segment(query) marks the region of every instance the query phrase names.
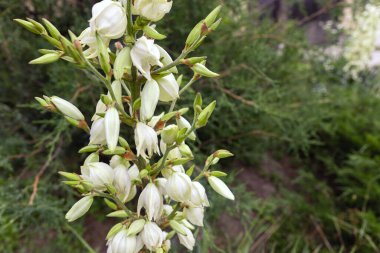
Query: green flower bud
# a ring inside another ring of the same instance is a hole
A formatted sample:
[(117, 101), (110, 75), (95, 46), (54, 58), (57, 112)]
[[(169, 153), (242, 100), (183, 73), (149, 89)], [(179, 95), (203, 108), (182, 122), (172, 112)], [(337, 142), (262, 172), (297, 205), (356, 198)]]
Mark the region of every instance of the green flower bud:
[(173, 230), (180, 234), (187, 236), (185, 235), (187, 235), (185, 230), (184, 230), (182, 225), (176, 221), (175, 220), (171, 220), (170, 219), (169, 224)]
[(79, 121), (83, 121), (85, 119), (83, 114), (82, 114), (78, 108), (71, 103), (64, 99), (54, 96), (51, 98), (51, 101), (55, 106), (62, 114), (71, 118)]
[(161, 34), (154, 29), (153, 27), (149, 26), (145, 26), (143, 29), (144, 32), (146, 36), (156, 40), (161, 40), (166, 38), (166, 36), (162, 34)]
[(51, 23), (47, 19), (43, 18), (42, 20), (47, 29), (52, 37), (56, 39), (59, 39), (61, 35), (57, 28)]
[(107, 75), (109, 74), (111, 70), (110, 61), (110, 56), (109, 56), (107, 48), (100, 36), (97, 33), (96, 35), (96, 39), (98, 47), (99, 57), (100, 64), (103, 70)]
[(214, 22), (218, 16), (221, 10), (222, 6), (220, 5), (218, 6), (214, 9), (214, 10), (210, 12), (208, 16), (204, 19), (204, 22), (208, 25), (206, 26), (211, 26)]
[(106, 240), (109, 240), (111, 238), (125, 227), (123, 225), (122, 223), (118, 223), (114, 225), (109, 231), (106, 237)]
[(15, 23), (16, 22), (25, 28), (29, 31), (35, 34), (40, 34), (40, 31), (30, 22), (20, 19), (14, 19)]
[(161, 134), (161, 138), (165, 144), (169, 145), (173, 144), (176, 140), (178, 132), (179, 129), (177, 125), (172, 124), (172, 125), (167, 126), (162, 130)]
[(79, 180), (77, 181), (81, 180), (80, 176), (74, 173), (65, 172), (61, 171), (57, 172), (62, 176), (70, 180)]
[(117, 210), (119, 211), (115, 211), (110, 213), (105, 216), (109, 217), (120, 218), (125, 218), (129, 216), (124, 210)]
[(46, 54), (29, 62), (29, 64), (47, 64), (52, 63), (60, 59), (61, 55), (62, 54), (56, 53), (48, 53), (50, 54)]
[(70, 222), (74, 221), (83, 216), (90, 208), (93, 202), (93, 197), (91, 196), (88, 196), (84, 197), (74, 204), (70, 210), (67, 213), (65, 217), (69, 222)]
[(90, 145), (86, 146), (82, 148), (77, 152), (79, 153), (87, 153), (94, 152), (99, 150), (100, 146), (96, 145)]
[(214, 110), (216, 105), (216, 101), (214, 101), (208, 105), (205, 109), (203, 109), (198, 118), (196, 125), (197, 128), (200, 128), (206, 125), (210, 117)]
[(127, 235), (129, 236), (133, 236), (139, 233), (143, 230), (145, 224), (145, 220), (144, 219), (140, 219), (132, 222), (128, 229)]
[(213, 78), (213, 77), (217, 77), (220, 75), (217, 73), (213, 72), (207, 68), (207, 67), (200, 63), (196, 63), (191, 69), (195, 72), (194, 73), (198, 74), (202, 76)]
[(124, 74), (126, 73), (130, 75), (131, 75), (132, 62), (130, 54), (131, 49), (128, 47), (126, 47), (122, 49), (121, 50), (117, 55), (116, 58), (114, 65), (114, 76), (116, 80), (118, 80), (122, 79)]

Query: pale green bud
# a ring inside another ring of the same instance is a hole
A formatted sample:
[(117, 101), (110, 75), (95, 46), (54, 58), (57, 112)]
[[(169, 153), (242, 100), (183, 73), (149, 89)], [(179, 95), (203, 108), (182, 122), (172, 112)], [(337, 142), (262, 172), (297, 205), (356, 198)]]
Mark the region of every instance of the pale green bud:
[(59, 39), (61, 35), (57, 28), (49, 21), (47, 19), (43, 18), (42, 20), (50, 34), (53, 38), (58, 39)]
[(213, 78), (213, 77), (217, 77), (220, 75), (217, 73), (213, 72), (207, 68), (207, 67), (200, 63), (196, 63), (191, 69), (197, 74), (201, 75), (202, 76)]
[(115, 96), (116, 100), (116, 102), (120, 105), (122, 105), (122, 89), (121, 82), (119, 81), (114, 81), (113, 83), (112, 81), (111, 87)]
[(233, 156), (233, 154), (227, 150), (219, 150), (213, 153), (215, 154), (212, 154), (216, 157), (221, 158), (225, 158)]
[(109, 231), (106, 237), (107, 241), (108, 240), (124, 228), (124, 227), (122, 223), (118, 223), (112, 227)]
[(179, 147), (179, 148), (181, 155), (185, 156), (186, 157), (191, 157), (192, 159), (193, 155), (193, 154), (189, 146), (184, 143), (182, 143)]
[(127, 235), (129, 236), (133, 236), (139, 233), (143, 230), (145, 224), (145, 220), (143, 219), (139, 219), (132, 222), (128, 229)]
[(40, 34), (40, 32), (32, 23), (25, 20), (19, 19), (14, 19), (15, 23), (16, 22), (25, 28), (29, 31), (35, 34)]
[(210, 173), (212, 176), (219, 177), (223, 177), (227, 176), (227, 173), (226, 173), (219, 171), (213, 171)]
[(125, 218), (129, 216), (124, 210), (117, 210), (119, 211), (115, 211), (110, 213), (105, 216), (109, 217), (120, 218)]
[(196, 124), (197, 129), (198, 128), (202, 127), (206, 125), (210, 117), (214, 110), (216, 105), (216, 101), (214, 101), (211, 103), (205, 108), (202, 111), (199, 115), (198, 120)]
[(205, 56), (201, 57), (193, 57), (185, 59), (182, 59), (181, 62), (182, 63), (186, 65), (192, 66), (193, 65), (197, 63), (200, 63), (206, 60), (208, 58)]
[(97, 34), (96, 33), (96, 38), (98, 49), (99, 54), (99, 58), (100, 64), (103, 70), (107, 75), (110, 73), (111, 69), (110, 63), (110, 59), (107, 48), (100, 36)]
[(94, 152), (98, 150), (99, 150), (100, 147), (97, 145), (89, 145), (87, 146), (86, 146), (82, 148), (77, 152), (80, 153), (87, 153)]
[(39, 103), (41, 106), (46, 107), (48, 106), (48, 103), (43, 99), (39, 97), (35, 97), (35, 98)]
[(203, 23), (203, 21), (201, 21), (195, 26), (189, 34), (186, 40), (186, 47), (188, 47), (192, 45), (194, 43), (200, 38), (201, 30)]
[(161, 131), (161, 138), (163, 141), (165, 143), (169, 145), (174, 143), (176, 140), (176, 139), (178, 132), (179, 129), (177, 125), (172, 124), (167, 126)]
[(54, 96), (51, 98), (51, 101), (60, 112), (64, 115), (79, 121), (83, 121), (85, 119), (83, 115), (78, 108), (71, 103), (64, 99)]
[(173, 230), (180, 234), (185, 235), (186, 235), (186, 233), (183, 227), (183, 225), (182, 225), (176, 221), (175, 220), (171, 220), (170, 219), (169, 224)]
[(52, 63), (60, 59), (61, 55), (62, 54), (56, 53), (48, 53), (50, 54), (46, 54), (29, 62), (29, 64), (47, 64)]
[(73, 180), (79, 180), (77, 181), (81, 180), (80, 176), (78, 174), (66, 172), (60, 171), (58, 173), (62, 176), (68, 179)]
[(220, 12), (222, 7), (220, 4), (219, 6), (217, 6), (214, 10), (210, 12), (208, 16), (204, 19), (204, 22), (208, 25), (206, 26), (210, 26), (214, 23)]
[(210, 185), (217, 193), (228, 199), (234, 200), (235, 198), (232, 192), (231, 191), (223, 181), (218, 178), (214, 176), (210, 176), (207, 178)]
[(93, 197), (91, 196), (88, 196), (84, 197), (74, 204), (70, 210), (67, 213), (65, 217), (69, 222), (70, 222), (74, 221), (83, 216), (90, 208), (93, 202)]
[(131, 75), (132, 62), (130, 54), (131, 49), (129, 47), (125, 47), (120, 51), (116, 57), (116, 59), (114, 65), (114, 76), (116, 80), (120, 80), (122, 79), (124, 74), (126, 73), (130, 75)]
[(166, 38), (166, 36), (162, 34), (161, 34), (154, 29), (153, 27), (149, 26), (145, 26), (143, 29), (144, 32), (147, 37), (157, 40), (161, 40)]
[(28, 18), (26, 18), (27, 20), (28, 21), (33, 24), (40, 33), (45, 33), (46, 35), (46, 30), (43, 25), (36, 21), (32, 19)]

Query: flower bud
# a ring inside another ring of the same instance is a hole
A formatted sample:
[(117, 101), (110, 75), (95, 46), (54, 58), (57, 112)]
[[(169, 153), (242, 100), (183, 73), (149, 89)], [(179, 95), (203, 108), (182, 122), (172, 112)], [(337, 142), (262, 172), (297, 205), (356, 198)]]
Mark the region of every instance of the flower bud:
[(102, 162), (96, 162), (94, 163), (90, 163), (81, 167), (81, 169), (82, 177), (86, 180), (92, 183), (97, 190), (106, 190), (106, 185), (111, 185), (113, 181), (114, 177), (114, 173), (112, 168), (107, 164)]
[(202, 111), (199, 115), (198, 120), (196, 124), (196, 127), (199, 128), (204, 127), (207, 123), (210, 117), (214, 110), (216, 105), (216, 101), (214, 101), (211, 103), (205, 108)]
[(128, 236), (126, 228), (121, 230), (115, 236), (110, 239), (107, 244), (108, 246), (107, 253), (135, 253), (136, 246), (137, 242), (137, 240), (135, 236)]
[(128, 229), (128, 236), (133, 236), (139, 233), (143, 230), (145, 223), (146, 223), (144, 219), (140, 219), (132, 222)]
[(83, 216), (90, 208), (93, 202), (93, 197), (91, 196), (88, 196), (84, 197), (74, 204), (70, 210), (67, 213), (65, 217), (69, 222), (75, 221), (77, 219)]
[(113, 155), (110, 161), (110, 165), (114, 170), (117, 166), (122, 165), (126, 167), (129, 167), (129, 161), (124, 158), (123, 157), (118, 155), (114, 155), (114, 157)]
[(174, 172), (168, 179), (166, 186), (166, 191), (168, 196), (175, 201), (180, 202), (184, 202), (190, 199), (191, 195), (191, 178), (184, 173), (180, 172)]
[(52, 63), (60, 59), (61, 55), (62, 54), (54, 53), (50, 53), (46, 54), (29, 62), (29, 64), (47, 64)]
[(154, 183), (149, 183), (144, 189), (139, 197), (137, 211), (138, 215), (140, 215), (141, 208), (144, 207), (146, 211), (149, 220), (158, 220), (161, 215), (162, 210), (163, 206), (163, 198), (158, 189)]
[(19, 19), (14, 19), (15, 23), (16, 22), (31, 32), (35, 34), (40, 34), (41, 32), (30, 22), (25, 20)]
[(141, 93), (141, 101), (140, 116), (141, 120), (147, 121), (147, 120), (151, 119), (154, 114), (159, 98), (160, 91), (157, 82), (154, 80), (149, 80), (151, 81), (147, 81)]
[(234, 200), (235, 198), (233, 194), (224, 182), (218, 178), (214, 176), (209, 176), (208, 179), (208, 181), (211, 187), (218, 193), (224, 197), (228, 199)]
[(158, 84), (160, 89), (159, 98), (160, 101), (168, 102), (179, 98), (179, 86), (173, 74), (170, 74), (163, 77), (156, 78), (155, 80), (156, 80)]
[(165, 143), (168, 145), (169, 145), (173, 144), (176, 140), (177, 135), (178, 131), (178, 126), (173, 124), (166, 126), (161, 132), (161, 137), (164, 143)]
[(204, 22), (208, 25), (206, 26), (210, 26), (214, 23), (220, 12), (222, 7), (220, 4), (219, 6), (217, 6), (214, 10), (210, 12), (206, 18), (205, 17)]
[(152, 26), (146, 25), (148, 26), (144, 26), (143, 30), (146, 36), (153, 39), (157, 40), (161, 40), (166, 38), (166, 36), (162, 34), (161, 34), (155, 30)]
[(203, 21), (201, 21), (195, 26), (189, 34), (186, 40), (186, 46), (187, 48), (194, 44), (199, 38), (200, 40), (201, 28), (203, 24)]
[(121, 51), (117, 54), (114, 65), (114, 76), (116, 80), (120, 80), (122, 79), (124, 74), (127, 73), (130, 75), (131, 73), (132, 64), (131, 55), (131, 49), (128, 47), (124, 47), (126, 48), (121, 49)]
[(100, 162), (99, 161), (99, 154), (97, 153), (92, 153), (85, 159), (84, 164), (85, 165), (86, 165), (90, 163)]
[[(186, 128), (187, 129), (191, 129), (191, 125), (184, 117), (180, 116), (179, 118), (176, 118), (176, 121), (179, 128), (180, 129)], [(189, 139), (194, 140), (196, 139), (196, 136), (194, 132), (193, 132), (189, 135)]]
[(119, 134), (120, 128), (120, 123), (119, 114), (116, 108), (112, 107), (106, 112), (104, 124), (105, 124), (105, 132), (107, 143), (108, 149), (112, 151), (114, 151), (117, 145), (118, 141)]
[(218, 77), (219, 75), (220, 74), (211, 71), (204, 65), (200, 63), (195, 63), (191, 69), (195, 72), (194, 73), (198, 74), (202, 76), (213, 78), (214, 77)]
[(162, 231), (158, 225), (156, 223), (152, 222), (146, 222), (146, 223), (142, 232), (141, 233), (141, 237), (147, 249), (151, 251), (155, 251), (156, 249), (160, 248), (164, 239), (164, 235)]
[(57, 28), (49, 21), (47, 19), (43, 18), (42, 20), (47, 29), (52, 37), (56, 39), (59, 39), (61, 35)]
[(194, 157), (192, 152), (189, 146), (187, 145), (183, 142), (179, 147), (179, 148), (181, 155), (184, 155), (182, 156), (190, 158)]
[[(119, 81), (114, 81), (113, 83), (112, 81), (111, 87), (113, 92), (115, 96), (116, 102), (120, 105), (122, 105), (122, 91), (121, 82)], [(112, 99), (110, 94), (107, 95)]]
[(61, 98), (54, 96), (51, 99), (51, 101), (58, 110), (64, 115), (79, 121), (85, 120), (83, 115), (78, 108), (69, 102)]
[(125, 11), (120, 2), (108, 0), (103, 0), (93, 6), (92, 11), (92, 17), (90, 20), (90, 25), (91, 29), (95, 31), (102, 37), (109, 39), (117, 39), (122, 37), (127, 27), (127, 19)]
[(193, 182), (192, 183), (191, 196), (190, 201), (193, 205), (198, 206), (204, 206), (208, 207), (209, 206), (209, 202), (207, 197), (205, 189), (203, 186), (203, 185), (196, 181), (195, 181)]

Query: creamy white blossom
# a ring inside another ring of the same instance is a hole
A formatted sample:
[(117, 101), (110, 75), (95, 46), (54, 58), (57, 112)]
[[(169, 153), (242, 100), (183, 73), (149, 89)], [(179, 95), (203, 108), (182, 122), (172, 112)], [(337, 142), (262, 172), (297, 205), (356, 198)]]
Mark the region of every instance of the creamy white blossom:
[(113, 169), (107, 164), (102, 162), (96, 162), (94, 163), (90, 163), (81, 167), (81, 169), (82, 177), (93, 184), (95, 189), (100, 190), (104, 190), (106, 189), (106, 185), (110, 185), (113, 183), (114, 175)]
[(131, 51), (131, 57), (133, 64), (147, 80), (151, 80), (151, 76), (150, 72), (151, 66), (158, 66), (162, 67), (164, 65), (160, 61), (160, 53), (158, 49), (155, 45), (153, 40), (149, 39), (143, 36), (137, 40)]
[(126, 202), (130, 193), (131, 187), (132, 185), (130, 177), (128, 172), (128, 168), (124, 165), (121, 164), (114, 168), (114, 185), (117, 191), (117, 196), (121, 201)]
[(128, 236), (127, 231), (126, 229), (122, 229), (122, 230), (109, 240), (107, 244), (108, 246), (107, 253), (135, 253), (135, 251), (137, 244), (137, 240), (135, 236)]
[(107, 106), (99, 99), (96, 106), (96, 110), (94, 114), (91, 119), (93, 121), (94, 121), (101, 118), (98, 114), (105, 113), (107, 109)]
[(203, 206), (207, 207), (210, 206), (206, 193), (205, 189), (202, 184), (197, 181), (193, 181), (192, 184), (190, 201), (193, 205), (198, 206)]
[(208, 179), (208, 181), (211, 187), (218, 193), (224, 197), (228, 199), (234, 200), (235, 198), (233, 194), (226, 184), (221, 180), (218, 178), (214, 176), (209, 176)]
[(141, 93), (141, 102), (140, 115), (140, 119), (144, 121), (151, 119), (154, 114), (159, 98), (160, 90), (158, 84), (155, 80), (148, 80), (144, 86), (144, 87)]
[(189, 176), (184, 173), (180, 172), (175, 172), (171, 175), (170, 175), (167, 181), (166, 188), (166, 192), (169, 197), (174, 200), (180, 202), (184, 202), (190, 198), (191, 194), (191, 180)]
[(196, 207), (188, 206), (190, 207), (185, 207), (183, 212), (186, 218), (193, 224), (199, 226), (203, 226), (204, 212), (204, 208), (202, 207)]
[(136, 123), (135, 134), (135, 142), (138, 156), (142, 156), (144, 158), (150, 157), (155, 153), (159, 153), (158, 142), (157, 134), (156, 133), (154, 129), (145, 124), (141, 122)]
[(106, 112), (105, 119), (104, 124), (105, 122), (105, 132), (107, 144), (108, 148), (112, 151), (116, 148), (119, 136), (120, 127), (120, 123), (119, 114), (116, 108), (112, 107)]
[(177, 99), (179, 96), (179, 86), (173, 74), (170, 74), (163, 77), (158, 78), (154, 79), (158, 82), (160, 92), (159, 93), (159, 100), (164, 102), (168, 102)]
[(146, 223), (142, 232), (141, 233), (141, 238), (145, 245), (147, 249), (151, 251), (156, 250), (156, 249), (161, 247), (162, 243), (165, 238), (163, 232), (158, 225), (154, 222), (146, 222)]
[(183, 230), (185, 231), (186, 235), (183, 235), (178, 233), (178, 236), (180, 243), (188, 249), (192, 251), (195, 244), (195, 239), (190, 229), (183, 225), (181, 225)]
[(92, 17), (90, 20), (90, 26), (93, 31), (95, 31), (102, 37), (110, 39), (117, 39), (121, 37), (124, 33), (127, 27), (127, 19), (125, 11), (123, 7), (120, 2), (109, 0), (103, 0), (93, 6), (92, 11)]
[(94, 121), (93, 121), (90, 132), (90, 140), (89, 144), (97, 144), (102, 145), (106, 143), (105, 127), (104, 120), (105, 119), (101, 118)]
[[(166, 66), (172, 63), (173, 61), (171, 57), (168, 52), (161, 47), (162, 46), (156, 45), (160, 53), (160, 59), (163, 65)], [(168, 70), (169, 71), (176, 74), (178, 73), (178, 69), (175, 66)]]
[[(176, 121), (179, 128), (180, 129), (186, 128), (187, 129), (191, 129), (191, 125), (184, 117), (180, 116), (176, 118)], [(194, 132), (193, 132), (189, 135), (189, 139), (194, 140), (195, 140), (196, 136)]]
[[(84, 56), (89, 59), (90, 59), (94, 58), (98, 56), (98, 45), (97, 43), (95, 31), (90, 27), (88, 27), (79, 35), (78, 40), (79, 40), (83, 47), (87, 47), (87, 49), (83, 51)], [(101, 38), (104, 44), (104, 45), (108, 46), (110, 41), (109, 39), (105, 38)]]
[(149, 183), (144, 189), (140, 195), (138, 202), (137, 212), (140, 216), (140, 212), (143, 207), (144, 207), (147, 214), (149, 220), (157, 220), (161, 216), (163, 205), (163, 198), (157, 187), (154, 183)]
[(150, 20), (155, 22), (158, 21), (163, 18), (165, 14), (169, 13), (171, 9), (173, 1), (163, 0), (135, 0), (134, 3), (132, 10), (134, 15), (140, 15)]

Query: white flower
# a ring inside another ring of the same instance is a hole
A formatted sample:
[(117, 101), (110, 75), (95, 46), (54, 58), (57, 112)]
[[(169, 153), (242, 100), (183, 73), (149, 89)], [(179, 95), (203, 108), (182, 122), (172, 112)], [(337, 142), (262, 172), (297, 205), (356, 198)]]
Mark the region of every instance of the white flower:
[(126, 201), (129, 195), (131, 188), (132, 185), (131, 180), (129, 176), (128, 169), (127, 167), (121, 164), (114, 168), (114, 185), (117, 191), (117, 195), (120, 200), (124, 202)]
[(105, 122), (105, 132), (107, 143), (108, 148), (112, 151), (114, 151), (117, 145), (118, 139), (119, 138), (120, 124), (119, 114), (116, 108), (112, 107), (106, 112), (105, 119), (104, 124)]
[(137, 152), (137, 156), (142, 156), (144, 159), (153, 155), (153, 153), (159, 153), (158, 142), (157, 134), (156, 133), (154, 129), (141, 122), (136, 123), (135, 136), (135, 141)]
[(175, 201), (182, 202), (184, 202), (190, 199), (191, 193), (191, 180), (189, 176), (184, 173), (180, 172), (175, 172), (170, 176), (169, 177), (166, 186), (166, 192), (169, 197)]
[(160, 90), (159, 95), (159, 100), (164, 102), (168, 102), (177, 99), (179, 96), (179, 86), (173, 74), (170, 74), (163, 77), (158, 78), (154, 79), (157, 81)]
[(155, 181), (156, 183), (160, 193), (164, 196), (164, 195), (168, 195), (166, 193), (166, 187), (167, 179), (165, 178), (159, 177), (158, 179), (157, 177)]
[(224, 197), (228, 199), (234, 200), (235, 198), (233, 194), (224, 182), (218, 178), (214, 176), (209, 176), (208, 179), (208, 181), (211, 187), (218, 193)]
[[(177, 147), (173, 149), (169, 152), (168, 157), (169, 160), (175, 159), (182, 158), (181, 151), (180, 153), (179, 147), (178, 149)], [(164, 152), (165, 154), (166, 150), (167, 145), (161, 140), (160, 141), (160, 149), (163, 154)]]
[(202, 207), (190, 207), (192, 206), (184, 208), (184, 214), (187, 219), (193, 224), (199, 226), (203, 226), (204, 212), (204, 208)]
[(97, 32), (102, 37), (110, 39), (117, 39), (124, 35), (127, 25), (127, 19), (125, 11), (120, 2), (113, 1), (109, 0), (103, 0), (93, 6), (92, 11), (92, 17), (90, 20), (90, 25), (91, 29)]
[(144, 86), (144, 87), (141, 93), (141, 102), (140, 115), (140, 119), (144, 121), (151, 119), (154, 114), (158, 102), (160, 91), (159, 86), (155, 80), (148, 80)]
[(182, 225), (181, 225), (183, 230), (185, 231), (186, 235), (183, 235), (178, 233), (178, 235), (180, 243), (188, 249), (192, 251), (195, 244), (195, 239), (191, 231), (186, 226)]
[(148, 250), (152, 251), (160, 247), (161, 247), (162, 243), (165, 238), (163, 232), (157, 224), (153, 222), (146, 222), (146, 223), (142, 232), (141, 233), (141, 238), (145, 245)]
[[(181, 117), (177, 117), (176, 120), (177, 124), (180, 130), (181, 129), (185, 128), (187, 129), (191, 129), (191, 125), (184, 117), (180, 116)], [(194, 140), (195, 140), (196, 136), (194, 132), (194, 131), (189, 135), (189, 139)]]
[(65, 217), (69, 222), (75, 221), (77, 219), (83, 216), (90, 208), (93, 202), (93, 197), (91, 196), (88, 196), (84, 197), (74, 204), (70, 210), (67, 213)]
[(139, 170), (137, 166), (138, 165), (133, 164), (129, 169), (128, 172), (131, 180), (137, 179), (139, 175)]
[(144, 189), (140, 195), (138, 202), (137, 212), (140, 216), (140, 212), (143, 206), (145, 209), (149, 220), (155, 220), (159, 219), (162, 212), (163, 204), (163, 197), (154, 183), (149, 183)]
[(107, 244), (108, 246), (107, 253), (135, 253), (135, 251), (137, 244), (137, 240), (135, 236), (129, 236), (127, 235), (127, 231), (126, 229), (122, 229), (122, 230), (109, 240)]
[(196, 181), (193, 181), (192, 183), (191, 196), (190, 201), (193, 205), (198, 206), (204, 206), (208, 207), (209, 206), (209, 202), (207, 197), (205, 189), (203, 186), (203, 185)]
[(137, 40), (131, 51), (131, 57), (133, 64), (147, 80), (151, 80), (150, 67), (157, 65), (161, 67), (164, 65), (159, 61), (160, 57), (160, 53), (158, 49), (154, 44), (154, 40), (147, 39), (145, 36), (143, 36)]
[[(90, 28), (92, 27), (88, 27), (79, 35), (78, 39), (84, 48), (85, 46), (89, 47), (87, 49), (83, 51), (84, 56), (89, 59), (94, 58), (98, 56), (98, 46), (96, 38), (95, 31)], [(110, 40), (105, 38), (102, 38), (103, 43), (107, 46), (109, 45)]]
[(115, 155), (111, 157), (110, 163), (109, 163), (112, 168), (114, 169), (118, 166), (121, 165), (125, 165), (123, 166), (129, 167), (129, 161), (121, 156), (117, 155)]
[(93, 163), (90, 163), (81, 167), (81, 173), (83, 178), (93, 184), (95, 189), (100, 190), (105, 190), (107, 184), (111, 185), (113, 181), (114, 175), (113, 170), (108, 164), (101, 162), (97, 162)]
[(84, 116), (83, 115), (78, 108), (71, 103), (61, 98), (54, 96), (51, 99), (51, 101), (58, 110), (64, 115), (76, 120), (80, 121), (84, 120)]
[(102, 145), (106, 143), (105, 129), (104, 120), (105, 119), (102, 118), (95, 120), (92, 124), (90, 132), (90, 140), (89, 144), (97, 144)]
[(161, 173), (165, 178), (169, 178), (173, 173), (178, 172), (185, 173), (185, 170), (183, 166), (181, 165), (174, 165), (176, 166), (169, 167), (165, 167), (161, 172)]
[(137, 237), (136, 246), (134, 253), (139, 253), (144, 246), (144, 244), (141, 238), (141, 234)]
[(169, 13), (170, 10), (172, 6), (173, 1), (161, 0), (135, 0), (134, 3), (132, 10), (134, 15), (140, 15), (150, 20), (155, 22), (158, 21), (163, 18), (165, 14)]
[(107, 106), (100, 100), (98, 100), (96, 107), (96, 111), (92, 118), (90, 119), (93, 121), (94, 121), (101, 118), (98, 114), (105, 113), (107, 109)]

